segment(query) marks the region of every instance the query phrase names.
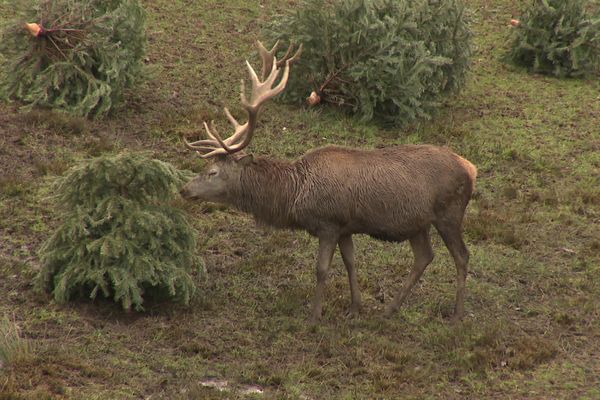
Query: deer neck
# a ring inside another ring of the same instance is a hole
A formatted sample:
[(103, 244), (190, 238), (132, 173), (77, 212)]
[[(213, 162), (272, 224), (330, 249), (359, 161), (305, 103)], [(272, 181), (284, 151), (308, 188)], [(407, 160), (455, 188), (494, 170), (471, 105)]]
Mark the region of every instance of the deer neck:
[(294, 223), (291, 213), (294, 200), (297, 196), (302, 179), (298, 172), (295, 164), (287, 161), (258, 157), (243, 170), (240, 179), (240, 192), (236, 197), (236, 206), (240, 209), (253, 215), (258, 222), (277, 227), (293, 227)]

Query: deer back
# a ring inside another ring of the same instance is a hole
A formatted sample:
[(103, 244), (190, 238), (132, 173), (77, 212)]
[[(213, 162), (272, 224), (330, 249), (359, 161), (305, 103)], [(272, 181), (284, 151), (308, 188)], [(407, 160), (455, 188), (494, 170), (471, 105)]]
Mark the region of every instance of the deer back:
[(466, 207), (474, 186), (474, 179), (463, 162), (469, 163), (446, 148), (424, 145), (406, 145), (383, 149), (361, 150), (336, 147), (326, 147), (312, 151), (296, 162), (297, 174), (303, 178), (295, 180), (302, 182), (290, 210), (294, 220), (310, 231), (317, 231), (328, 225), (344, 229), (350, 233), (361, 232), (379, 236), (388, 236), (390, 232), (397, 232), (400, 240), (435, 220), (437, 211), (443, 210), (448, 202), (458, 202)]

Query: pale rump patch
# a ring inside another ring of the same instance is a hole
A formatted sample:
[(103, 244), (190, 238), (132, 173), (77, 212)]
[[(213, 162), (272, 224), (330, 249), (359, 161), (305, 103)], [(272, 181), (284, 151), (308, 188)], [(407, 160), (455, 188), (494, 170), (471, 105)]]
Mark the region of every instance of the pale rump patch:
[(473, 190), (475, 190), (475, 185), (477, 174), (477, 169), (475, 165), (474, 165), (469, 161), (462, 157), (458, 156), (457, 156), (459, 163), (464, 167), (472, 181)]

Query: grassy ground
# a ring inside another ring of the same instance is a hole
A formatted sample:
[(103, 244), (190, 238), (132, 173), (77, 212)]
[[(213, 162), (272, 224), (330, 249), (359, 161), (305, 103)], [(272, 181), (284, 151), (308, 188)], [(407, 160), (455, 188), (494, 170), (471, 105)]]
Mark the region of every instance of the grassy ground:
[[(396, 318), (383, 319), (383, 305), (407, 275), (412, 261), (408, 245), (392, 245), (361, 237), (356, 241), (359, 279), (365, 302), (361, 316), (351, 320), (343, 316), (350, 299), (345, 271), (338, 255), (334, 259), (321, 326), (307, 328), (308, 305), (314, 289), (315, 240), (304, 233), (262, 230), (240, 212), (199, 204), (185, 204), (201, 234), (197, 250), (205, 257), (209, 279), (198, 283), (200, 294), (188, 308), (166, 304), (149, 305), (146, 314), (127, 314), (108, 302), (77, 302), (62, 306), (32, 292), (31, 281), (39, 268), (36, 249), (58, 223), (48, 201), (48, 182), (81, 158), (128, 149), (144, 149), (181, 167), (199, 170), (203, 165), (180, 144), (179, 134), (197, 129), (204, 118), (222, 119), (220, 108), (224, 103), (238, 109), (238, 80), (245, 74), (242, 61), (252, 54), (252, 43), (264, 22), (296, 1), (145, 1), (149, 13), (150, 61), (156, 68), (156, 78), (130, 96), (129, 106), (110, 119), (96, 122), (67, 119), (45, 114), (23, 114), (12, 104), (0, 104), (0, 363), (0, 399), (109, 399), (288, 398), (292, 399), (427, 398), (559, 398), (600, 399), (600, 81), (559, 80), (531, 75), (500, 62), (511, 15), (517, 14), (522, 2), (470, 0), (478, 46), (469, 86), (433, 121), (403, 131), (379, 129), (326, 110), (310, 110), (271, 103), (261, 117), (261, 126), (252, 146), (254, 152), (292, 158), (316, 146), (332, 143), (368, 147), (400, 143), (447, 144), (479, 166), (478, 191), (468, 210), (465, 229), (471, 256), (466, 319), (455, 326), (446, 321), (454, 300), (454, 265), (437, 235), (435, 239), (436, 258)], [(265, 394), (243, 395), (244, 385), (260, 385)], [(220, 391), (202, 384), (226, 381), (233, 391)], [(0, 15), (10, 15), (10, 1), (0, 1)]]

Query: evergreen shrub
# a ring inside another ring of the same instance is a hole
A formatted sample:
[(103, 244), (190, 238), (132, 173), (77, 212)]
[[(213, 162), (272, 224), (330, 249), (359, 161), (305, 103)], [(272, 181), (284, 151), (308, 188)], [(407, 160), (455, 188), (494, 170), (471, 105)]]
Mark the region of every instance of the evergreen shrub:
[(17, 18), (4, 25), (0, 37), (0, 53), (4, 54), (0, 59), (0, 98), (17, 100), (28, 104), (28, 109), (37, 106), (58, 109), (77, 116), (102, 116), (123, 102), (124, 90), (143, 78), (143, 59), (146, 44), (145, 25), (145, 13), (139, 0), (44, 0), (37, 2), (30, 0), (15, 0)]
[(533, 72), (547, 74), (559, 77), (574, 77), (585, 76), (598, 72), (600, 64), (600, 12), (597, 2), (595, 5), (587, 0), (534, 0), (526, 11), (518, 20), (512, 36), (512, 45), (508, 58), (517, 64), (528, 68)]
[(105, 297), (111, 297), (125, 309), (143, 310), (142, 304), (146, 295), (162, 298), (172, 298), (187, 304), (195, 289), (192, 277), (196, 271), (202, 272), (202, 261), (194, 254), (197, 234), (182, 211), (167, 202), (177, 194), (177, 188), (191, 176), (167, 163), (150, 159), (138, 154), (122, 154), (95, 158), (74, 167), (56, 181), (53, 187), (62, 223), (40, 249), (42, 268), (36, 283), (38, 287), (51, 292), (57, 302), (66, 302), (74, 295), (86, 295), (93, 299), (100, 293)]
[(305, 52), (294, 67), (284, 97), (292, 101), (303, 101), (313, 89), (324, 102), (330, 103), (359, 116), (366, 121), (373, 119), (401, 126), (421, 118), (428, 118), (440, 107), (444, 96), (463, 88), (472, 50), (472, 36), (461, 0), (434, 1), (430, 0), (399, 1), (395, 0), (346, 0), (334, 1), (306, 0), (295, 11), (274, 18), (263, 32), (269, 42), (280, 38), (283, 42), (303, 43)]

